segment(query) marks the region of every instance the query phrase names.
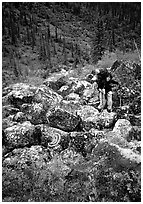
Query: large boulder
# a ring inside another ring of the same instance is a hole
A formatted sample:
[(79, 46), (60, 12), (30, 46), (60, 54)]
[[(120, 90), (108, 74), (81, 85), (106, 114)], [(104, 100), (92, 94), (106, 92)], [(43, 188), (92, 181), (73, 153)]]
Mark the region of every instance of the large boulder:
[(133, 131), (132, 125), (131, 124), (128, 120), (124, 119), (119, 119), (115, 124), (114, 129), (113, 127), (113, 132), (114, 132), (121, 137), (125, 138), (127, 141), (131, 139), (131, 134)]
[(68, 133), (56, 128), (50, 127), (49, 126), (45, 124), (46, 125), (41, 125), (41, 131), (42, 135), (41, 140), (41, 145), (46, 147), (53, 148), (53, 149), (60, 146), (61, 148), (61, 150), (63, 150), (67, 148), (68, 148), (69, 142), (70, 142), (70, 138)]
[(62, 99), (62, 96), (61, 96), (51, 89), (45, 85), (41, 85), (36, 91), (34, 98), (34, 100), (36, 103), (40, 103), (43, 104), (43, 108), (46, 110), (48, 110), (53, 107), (54, 107), (60, 103)]
[(39, 141), (37, 140), (40, 138), (35, 138), (35, 129), (34, 125), (32, 125), (29, 121), (25, 121), (27, 122), (21, 123), (23, 124), (19, 123), (16, 125), (12, 125), (14, 126), (9, 127), (4, 130), (5, 134), (5, 142), (8, 149), (12, 149), (15, 148), (28, 146), (34, 144)]
[(82, 126), (83, 130), (87, 131), (94, 127), (94, 128), (98, 127), (96, 125), (98, 117), (99, 117), (99, 111), (92, 106), (84, 105), (85, 106), (81, 106), (79, 110), (77, 110), (77, 115), (79, 115), (81, 117), (82, 121)]
[(100, 129), (113, 127), (114, 124), (116, 120), (117, 116), (118, 115), (114, 112), (109, 113), (107, 110), (103, 110), (103, 112), (99, 113), (99, 111), (92, 106), (84, 105), (86, 106), (81, 106), (81, 107), (77, 112), (77, 114), (81, 117), (82, 121), (82, 123), (83, 129), (87, 130), (87, 131), (91, 129), (91, 128), (95, 128)]
[(9, 94), (8, 92), (8, 97), (11, 104), (18, 108), (24, 103), (31, 103), (32, 101), (37, 88), (36, 86), (35, 88), (35, 86), (23, 83), (16, 83), (18, 84), (14, 84), (12, 87), (12, 90)]
[(117, 119), (117, 115), (116, 112), (111, 112), (109, 113), (106, 109), (102, 111), (98, 118), (97, 125), (98, 129), (108, 128), (112, 128), (114, 125)]
[[(21, 112), (23, 112), (28, 121), (29, 120), (32, 124), (37, 125), (35, 124), (40, 124), (47, 123), (47, 120), (46, 115), (47, 111), (45, 109), (43, 104), (42, 103), (38, 103), (34, 102), (31, 104), (23, 104), (21, 107)], [(15, 118), (17, 118), (16, 116)]]
[(53, 110), (52, 111), (47, 113), (47, 119), (51, 127), (59, 128), (60, 129), (64, 131), (71, 132), (69, 131), (73, 131), (78, 128), (79, 124), (81, 120), (79, 116), (76, 116), (62, 109), (58, 108), (57, 108)]
[(59, 103), (59, 108), (60, 108), (71, 114), (76, 116), (77, 115), (77, 111), (80, 107), (81, 106), (80, 103), (75, 103), (74, 101), (70, 100), (71, 101), (66, 100), (62, 100), (60, 104)]

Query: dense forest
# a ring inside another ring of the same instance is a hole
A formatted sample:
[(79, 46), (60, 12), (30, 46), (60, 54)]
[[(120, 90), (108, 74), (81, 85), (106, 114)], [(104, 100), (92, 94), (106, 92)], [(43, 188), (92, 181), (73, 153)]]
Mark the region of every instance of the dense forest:
[(78, 2), (47, 2), (43, 3), (35, 2), (34, 3), (28, 2), (18, 2), (10, 3), (6, 2), (2, 4), (2, 23), (3, 57), (3, 67), (11, 66), (14, 70), (14, 74), (17, 77), (22, 74), (21, 70), (23, 68), (20, 62), (21, 53), (25, 46), (30, 46), (33, 52), (37, 54), (39, 59), (43, 65), (44, 69), (56, 71), (57, 64), (62, 64), (67, 65), (70, 59), (74, 61), (74, 65), (87, 63), (92, 64), (92, 63), (96, 64), (99, 59), (101, 58), (105, 51), (113, 52), (118, 49), (124, 53), (138, 50), (138, 54), (140, 52), (141, 42), (140, 43), (141, 35), (141, 10), (140, 3), (107, 3), (85, 2), (86, 3)]
[[(141, 3), (136, 2), (37, 2), (2, 2), (2, 9), (2, 202), (141, 202)], [(100, 70), (107, 71), (108, 76), (105, 80), (106, 89), (99, 90), (99, 77), (102, 81), (104, 76), (100, 77)], [(113, 87), (106, 86), (114, 81)], [(98, 108), (105, 103), (103, 108)]]

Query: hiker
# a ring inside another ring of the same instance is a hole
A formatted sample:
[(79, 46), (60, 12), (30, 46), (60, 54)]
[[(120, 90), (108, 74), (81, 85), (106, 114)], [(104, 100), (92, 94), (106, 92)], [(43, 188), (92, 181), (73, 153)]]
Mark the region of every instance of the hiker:
[(100, 103), (98, 107), (99, 112), (100, 111), (104, 109), (107, 104), (107, 110), (108, 112), (112, 112), (112, 84), (116, 84), (119, 85), (119, 83), (113, 80), (112, 77), (111, 73), (106, 69), (102, 69), (104, 68), (100, 69), (98, 74), (97, 75), (97, 79), (96, 81), (98, 85), (99, 95)]

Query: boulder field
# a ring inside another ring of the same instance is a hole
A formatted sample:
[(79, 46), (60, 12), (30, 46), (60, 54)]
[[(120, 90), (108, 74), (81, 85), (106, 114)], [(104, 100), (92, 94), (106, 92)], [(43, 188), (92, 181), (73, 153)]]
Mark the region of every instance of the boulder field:
[(3, 201), (6, 202), (67, 202), (103, 202), (123, 202), (121, 201), (139, 202), (141, 198), (140, 184), (141, 170), (141, 132), (139, 120), (133, 125), (130, 114), (128, 116), (125, 108), (121, 107), (109, 114), (106, 109), (100, 112), (96, 109), (99, 103), (98, 94), (96, 83), (92, 84), (84, 80), (79, 81), (72, 79), (72, 81), (67, 81), (63, 78), (59, 78), (51, 81), (47, 79), (42, 85), (38, 87), (22, 83), (18, 83), (5, 88), (3, 91), (2, 104), (3, 102), (2, 113), (3, 118), (2, 123), (2, 129), (3, 169), (2, 175), (3, 191)]

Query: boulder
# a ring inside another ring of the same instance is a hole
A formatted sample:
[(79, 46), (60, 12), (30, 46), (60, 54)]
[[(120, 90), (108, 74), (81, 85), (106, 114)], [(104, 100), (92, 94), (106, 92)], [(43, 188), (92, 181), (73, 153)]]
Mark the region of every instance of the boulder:
[(74, 101), (70, 100), (71, 101), (66, 100), (62, 100), (59, 105), (59, 108), (64, 110), (69, 113), (76, 116), (77, 111), (80, 107), (80, 103), (75, 103)]
[(79, 124), (81, 120), (79, 116), (77, 116), (73, 115), (66, 111), (62, 109), (57, 108), (52, 111), (46, 114), (47, 118), (47, 119), (51, 127), (59, 128), (60, 129), (67, 132), (74, 131), (77, 127), (78, 129)]
[(119, 136), (124, 138), (128, 141), (131, 140), (131, 134), (133, 130), (131, 123), (127, 120), (125, 119), (119, 119), (115, 124), (114, 129), (113, 127), (113, 132), (115, 132), (115, 134), (119, 135)]
[(61, 148), (61, 150), (63, 150), (67, 148), (68, 148), (69, 142), (70, 140), (69, 135), (68, 133), (56, 128), (50, 127), (47, 125), (41, 125), (41, 131), (42, 135), (41, 140), (41, 145), (45, 147), (53, 148), (57, 148), (55, 147), (60, 146)]
[(97, 125), (98, 129), (106, 128), (110, 128), (113, 127), (117, 119), (117, 114), (115, 112), (111, 112), (109, 113), (106, 109), (102, 111), (98, 118)]
[(47, 120), (46, 115), (47, 111), (44, 109), (44, 105), (42, 103), (38, 103), (34, 102), (33, 103), (29, 105), (25, 104), (23, 104), (23, 106), (21, 108), (22, 112), (24, 112), (25, 116), (27, 119), (28, 120), (33, 124), (35, 125), (39, 124), (48, 123)]
[(61, 96), (54, 91), (48, 87), (45, 86), (47, 85), (41, 85), (36, 91), (34, 98), (34, 100), (36, 103), (40, 103), (44, 105), (43, 106), (44, 110), (49, 110), (49, 109), (54, 107), (59, 104), (62, 99), (62, 96)]
[(109, 128), (113, 126), (116, 120), (117, 116), (118, 115), (114, 112), (109, 113), (107, 110), (103, 110), (100, 114), (99, 111), (92, 106), (86, 105), (85, 106), (81, 106), (81, 110), (80, 108), (77, 112), (77, 114), (81, 117), (82, 121), (83, 129), (87, 130), (87, 131), (91, 129), (91, 128), (100, 129), (100, 130), (104, 128)]
[(32, 101), (37, 88), (36, 86), (35, 88), (35, 86), (23, 83), (16, 83), (18, 84), (14, 84), (12, 87), (12, 90), (9, 94), (8, 92), (8, 97), (10, 101), (11, 104), (18, 108), (24, 103), (31, 103)]
[(84, 121), (89, 118), (93, 117), (97, 117), (99, 113), (99, 111), (92, 106), (84, 105), (85, 106), (80, 106), (80, 109), (77, 110), (77, 115), (79, 115), (83, 121)]
[(35, 138), (35, 129), (34, 125), (33, 125), (28, 121), (25, 122), (21, 124), (19, 123), (16, 125), (12, 125), (14, 126), (9, 127), (4, 130), (6, 139), (6, 144), (8, 149), (28, 146), (34, 144), (35, 144), (35, 143), (38, 138)]
[(82, 121), (82, 126), (83, 130), (89, 131), (90, 129), (94, 127), (96, 128), (97, 118), (98, 120), (99, 115), (99, 111), (92, 106), (84, 105), (85, 106), (81, 106), (79, 110), (77, 110), (77, 115), (79, 115), (81, 117)]

